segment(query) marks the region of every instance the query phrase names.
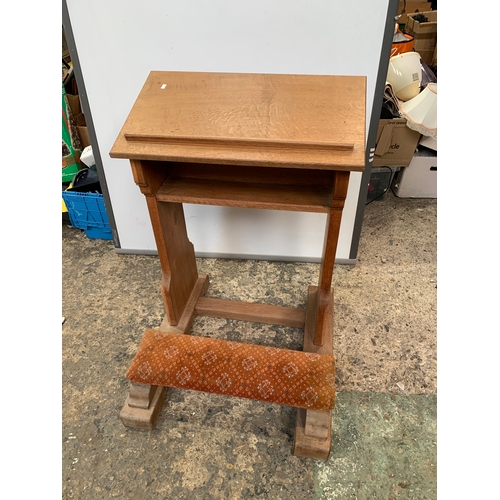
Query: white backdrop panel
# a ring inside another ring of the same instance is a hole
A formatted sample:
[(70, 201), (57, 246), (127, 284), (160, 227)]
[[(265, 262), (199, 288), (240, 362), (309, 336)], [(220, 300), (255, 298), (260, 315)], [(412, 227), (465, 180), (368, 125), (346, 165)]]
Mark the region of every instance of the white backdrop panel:
[[(141, 0), (67, 0), (69, 14), (101, 156), (121, 247), (125, 251), (150, 251), (156, 248), (145, 200), (133, 180), (128, 161), (109, 158), (109, 151), (150, 70), (267, 73), (362, 75), (367, 76), (367, 134), (370, 117), (389, 0), (345, 2), (330, 0), (254, 0), (245, 2), (230, 0)], [(187, 205), (185, 210), (189, 236), (199, 254), (211, 254), (309, 260), (320, 258), (323, 241), (325, 216), (313, 214)], [(352, 173), (340, 232), (337, 259), (348, 259), (362, 174)]]

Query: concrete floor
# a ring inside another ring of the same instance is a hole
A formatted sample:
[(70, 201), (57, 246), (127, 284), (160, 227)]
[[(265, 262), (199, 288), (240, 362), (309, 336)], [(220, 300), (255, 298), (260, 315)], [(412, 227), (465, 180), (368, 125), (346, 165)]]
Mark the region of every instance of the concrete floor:
[[(124, 427), (118, 416), (129, 388), (125, 374), (145, 329), (158, 327), (165, 316), (160, 291), (160, 266), (156, 256), (116, 254), (112, 242), (88, 239), (82, 231), (63, 225), (63, 325), (62, 490), (64, 499), (249, 499), (436, 499), (436, 443), (436, 200), (400, 200), (389, 193), (387, 199), (367, 205), (356, 266), (335, 267), (335, 353), (337, 360), (337, 404), (334, 411), (332, 453), (327, 463), (294, 457), (291, 453), (296, 411), (292, 408), (221, 396), (170, 389), (155, 431), (138, 431)], [(316, 283), (320, 267), (316, 264), (210, 259), (198, 259), (199, 271), (210, 275), (209, 296), (305, 307), (307, 285)], [(192, 331), (198, 334), (294, 349), (301, 349), (301, 329), (197, 317)]]

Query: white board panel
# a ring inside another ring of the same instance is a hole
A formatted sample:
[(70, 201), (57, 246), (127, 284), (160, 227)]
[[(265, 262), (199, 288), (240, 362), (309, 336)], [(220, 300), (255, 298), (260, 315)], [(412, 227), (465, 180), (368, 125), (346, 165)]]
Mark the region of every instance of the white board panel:
[[(127, 0), (67, 0), (69, 14), (118, 233), (122, 250), (140, 252), (156, 249), (145, 201), (133, 180), (128, 161), (109, 158), (109, 151), (150, 70), (359, 75), (367, 76), (367, 134), (370, 117), (389, 0), (345, 2), (328, 0), (255, 0), (244, 2), (229, 0), (143, 0), (139, 2)], [(302, 213), (285, 213), (192, 205), (185, 208), (189, 235), (198, 253), (206, 254), (296, 259), (316, 259), (320, 257), (323, 242), (325, 216)], [(340, 232), (337, 259), (348, 259), (361, 180), (361, 173), (352, 173)]]

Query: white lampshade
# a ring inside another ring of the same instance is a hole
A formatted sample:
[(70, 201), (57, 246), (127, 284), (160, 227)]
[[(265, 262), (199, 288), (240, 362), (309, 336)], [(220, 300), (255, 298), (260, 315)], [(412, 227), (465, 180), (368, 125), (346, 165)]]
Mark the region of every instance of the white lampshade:
[(401, 114), (407, 119), (407, 126), (413, 130), (415, 130), (423, 135), (433, 137), (437, 135), (437, 83), (429, 83), (422, 92), (412, 99), (401, 104), (400, 109)]
[(420, 60), (420, 54), (416, 52), (408, 52), (397, 55), (390, 58), (387, 77), (387, 81), (391, 84), (395, 94), (401, 101), (407, 101), (413, 98), (419, 94), (422, 77), (422, 72)]

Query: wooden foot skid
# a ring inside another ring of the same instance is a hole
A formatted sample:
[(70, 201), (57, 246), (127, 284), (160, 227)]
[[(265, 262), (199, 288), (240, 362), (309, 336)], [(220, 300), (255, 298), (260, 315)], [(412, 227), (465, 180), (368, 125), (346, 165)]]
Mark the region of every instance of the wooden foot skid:
[(160, 413), (166, 396), (166, 387), (156, 386), (148, 386), (144, 387), (148, 393), (144, 401), (146, 405), (138, 403), (133, 396), (136, 388), (135, 384), (131, 384), (130, 392), (120, 413), (120, 419), (125, 426), (131, 427), (139, 429), (151, 430), (155, 428)]
[[(325, 461), (329, 458), (331, 446), (331, 422), (332, 412), (316, 412), (313, 410), (297, 409), (295, 433), (293, 447), (293, 455)], [(315, 420), (315, 424), (309, 425), (311, 420)], [(319, 415), (311, 415), (312, 411)]]

